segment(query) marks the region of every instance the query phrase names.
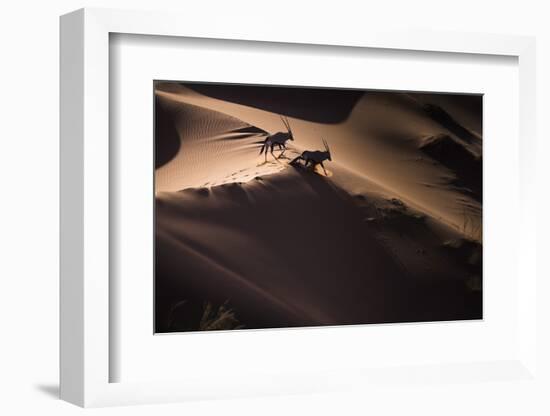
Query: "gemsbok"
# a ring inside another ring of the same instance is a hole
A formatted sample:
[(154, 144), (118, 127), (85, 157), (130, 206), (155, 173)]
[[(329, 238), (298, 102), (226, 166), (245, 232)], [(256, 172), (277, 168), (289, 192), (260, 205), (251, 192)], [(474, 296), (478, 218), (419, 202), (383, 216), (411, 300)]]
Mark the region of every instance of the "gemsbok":
[(326, 176), (327, 173), (323, 163), (326, 160), (332, 161), (330, 149), (326, 141), (322, 139), (325, 149), (325, 151), (304, 151), (302, 154), (291, 161), (290, 164), (294, 164), (301, 160), (303, 161), (306, 168), (311, 165), (314, 170), (317, 165), (321, 165)]
[[(289, 140), (294, 140), (292, 131), (288, 119), (280, 116), (288, 132), (279, 132), (272, 134), (268, 135), (262, 145), (260, 151), (260, 155), (265, 153), (265, 160), (267, 163), (267, 157), (268, 147), (270, 150), (270, 152), (274, 159), (278, 159), (283, 155), (286, 150), (286, 142)], [(275, 146), (278, 146), (279, 150), (283, 150), (282, 151), (277, 158), (273, 152)]]

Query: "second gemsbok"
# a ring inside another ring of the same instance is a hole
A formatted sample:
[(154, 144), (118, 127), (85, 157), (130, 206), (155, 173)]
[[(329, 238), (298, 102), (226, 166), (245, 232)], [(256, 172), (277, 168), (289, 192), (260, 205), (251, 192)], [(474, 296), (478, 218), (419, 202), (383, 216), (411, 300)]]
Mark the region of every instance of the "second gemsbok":
[(300, 160), (304, 162), (305, 167), (311, 166), (314, 170), (317, 165), (321, 165), (326, 176), (327, 174), (323, 162), (327, 160), (332, 161), (330, 149), (326, 141), (322, 139), (325, 149), (325, 151), (304, 151), (302, 154), (291, 161), (290, 164), (294, 164)]

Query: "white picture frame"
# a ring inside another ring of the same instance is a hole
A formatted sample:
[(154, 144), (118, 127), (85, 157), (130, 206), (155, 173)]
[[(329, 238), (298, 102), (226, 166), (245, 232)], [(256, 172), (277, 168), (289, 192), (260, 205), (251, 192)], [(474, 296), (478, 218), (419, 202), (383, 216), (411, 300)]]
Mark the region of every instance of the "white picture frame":
[(229, 387), (223, 377), (215, 381), (194, 377), (185, 381), (136, 383), (110, 382), (109, 367), (113, 357), (109, 347), (110, 328), (109, 241), (110, 214), (109, 201), (110, 168), (109, 145), (109, 36), (114, 33), (259, 42), (277, 42), (283, 44), (328, 45), (339, 47), (373, 48), (465, 54), (504, 55), (518, 58), (519, 74), (520, 202), (521, 222), (518, 227), (517, 266), (522, 274), (517, 296), (518, 310), (518, 354), (508, 360), (478, 362), (459, 365), (448, 363), (417, 368), (413, 378), (459, 380), (463, 382), (478, 382), (485, 377), (475, 378), (472, 374), (491, 373), (494, 377), (521, 381), (529, 379), (537, 383), (536, 338), (536, 243), (535, 192), (533, 188), (535, 151), (535, 42), (533, 38), (516, 36), (456, 33), (402, 32), (367, 29), (360, 34), (343, 32), (329, 33), (315, 25), (307, 32), (291, 28), (282, 32), (269, 25), (253, 28), (242, 34), (229, 24), (206, 27), (191, 19), (184, 20), (176, 14), (98, 9), (82, 9), (61, 17), (61, 337), (60, 341), (61, 377), (60, 398), (84, 407), (181, 401), (197, 398), (233, 397), (265, 394), (316, 392), (370, 384), (411, 377), (410, 369), (383, 368), (369, 371), (332, 370), (333, 377), (321, 379), (316, 374), (294, 374), (285, 368), (276, 376), (254, 380), (240, 380)]

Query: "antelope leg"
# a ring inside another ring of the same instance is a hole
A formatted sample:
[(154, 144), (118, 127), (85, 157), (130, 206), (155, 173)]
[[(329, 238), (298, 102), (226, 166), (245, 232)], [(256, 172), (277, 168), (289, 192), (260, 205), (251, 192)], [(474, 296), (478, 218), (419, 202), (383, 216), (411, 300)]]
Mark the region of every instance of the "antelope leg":
[(270, 148), (270, 152), (274, 160), (277, 160), (277, 158), (274, 154), (274, 148), (275, 144), (272, 144)]
[(279, 155), (278, 158), (281, 158), (284, 154), (287, 149), (286, 148), (284, 145), (280, 145), (280, 151), (282, 147), (282, 151)]

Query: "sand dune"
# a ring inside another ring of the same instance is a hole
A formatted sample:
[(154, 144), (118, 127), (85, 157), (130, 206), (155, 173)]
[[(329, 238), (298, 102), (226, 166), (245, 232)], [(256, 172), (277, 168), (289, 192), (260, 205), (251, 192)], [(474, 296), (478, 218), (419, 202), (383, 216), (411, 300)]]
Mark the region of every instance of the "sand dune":
[[(200, 320), (204, 302), (220, 305), (227, 301), (241, 323), (247, 328), (479, 318), (481, 314), (481, 137), (480, 96), (451, 99), (447, 95), (368, 92), (348, 94), (340, 106), (331, 107), (331, 95), (324, 93), (300, 98), (311, 105), (306, 109), (292, 107), (292, 91), (282, 92), (278, 102), (259, 95), (261, 88), (238, 95), (234, 88), (189, 87), (176, 83), (156, 83), (156, 99), (162, 128), (157, 129), (156, 212), (156, 307), (158, 331), (172, 331), (175, 314), (195, 323)], [(284, 109), (296, 138), (285, 155), (292, 158), (305, 150), (322, 150), (322, 137), (329, 143), (333, 160), (327, 163), (328, 176), (289, 165), (287, 159), (265, 161), (258, 151), (267, 134), (286, 129), (274, 108)]]

